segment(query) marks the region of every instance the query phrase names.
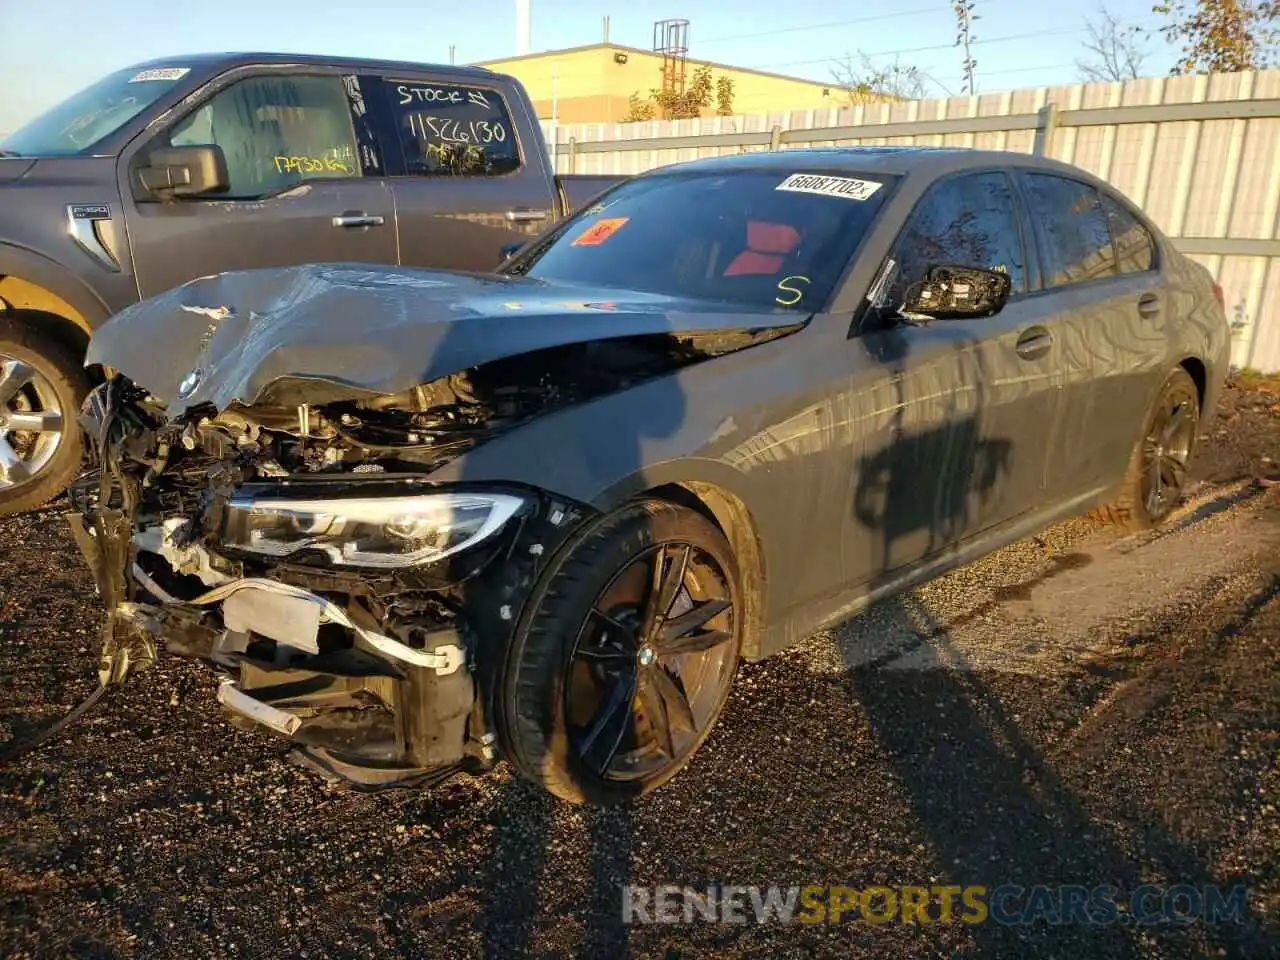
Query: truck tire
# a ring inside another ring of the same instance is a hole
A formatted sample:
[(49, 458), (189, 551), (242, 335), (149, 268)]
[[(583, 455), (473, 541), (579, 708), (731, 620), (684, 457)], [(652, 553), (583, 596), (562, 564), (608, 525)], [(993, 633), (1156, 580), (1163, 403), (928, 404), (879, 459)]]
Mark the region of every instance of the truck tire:
[(557, 556), (530, 598), (499, 675), (497, 726), (502, 751), (521, 775), (567, 801), (603, 806), (624, 802), (659, 787), (682, 769), (708, 736), (727, 699), (736, 670), (744, 625), (737, 566), (731, 547), (717, 527), (696, 511), (661, 500), (642, 500), (601, 519)]
[(82, 464), (83, 449), (77, 417), (88, 388), (88, 380), (81, 361), (68, 347), (37, 329), (20, 314), (0, 320), (0, 517), (38, 508), (62, 493), (76, 476)]
[(1194, 452), (1199, 430), (1200, 408), (1198, 387), (1187, 371), (1180, 365), (1169, 374), (1154, 402), (1144, 417), (1141, 434), (1132, 453), (1123, 484), (1115, 501), (1094, 511), (1093, 516), (1127, 531), (1137, 532), (1155, 527), (1165, 520), (1180, 500), (1185, 484), (1188, 463)]

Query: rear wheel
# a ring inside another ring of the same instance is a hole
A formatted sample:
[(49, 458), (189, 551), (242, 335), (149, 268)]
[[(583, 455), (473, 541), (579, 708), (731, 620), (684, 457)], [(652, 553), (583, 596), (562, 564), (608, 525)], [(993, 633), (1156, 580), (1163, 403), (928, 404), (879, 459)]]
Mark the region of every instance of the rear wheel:
[(499, 727), (504, 750), (520, 774), (570, 801), (608, 806), (649, 792), (676, 775), (708, 736), (726, 701), (737, 666), (743, 625), (736, 564), (730, 546), (715, 525), (693, 510), (661, 501), (642, 501), (602, 520), (548, 571), (513, 642), (503, 670)]
[(1193, 379), (1184, 368), (1179, 367), (1170, 373), (1144, 421), (1142, 435), (1134, 449), (1120, 494), (1116, 501), (1098, 511), (1101, 518), (1131, 530), (1149, 529), (1166, 519), (1179, 502), (1186, 484), (1189, 461), (1194, 452), (1200, 421), (1199, 391)]
[(89, 385), (82, 365), (62, 343), (36, 331), (20, 320), (0, 320), (0, 516), (37, 508), (64, 491), (81, 468), (82, 448), (76, 417)]

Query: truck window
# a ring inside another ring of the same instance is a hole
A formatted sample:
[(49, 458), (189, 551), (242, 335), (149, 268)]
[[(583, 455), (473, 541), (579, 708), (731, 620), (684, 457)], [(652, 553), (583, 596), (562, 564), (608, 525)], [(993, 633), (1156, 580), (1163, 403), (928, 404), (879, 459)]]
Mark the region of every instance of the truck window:
[(188, 66), (153, 66), (147, 67), (136, 66), (111, 73), (51, 108), (0, 142), (0, 150), (17, 156), (40, 157), (68, 156), (90, 152), (95, 145), (118, 130), (150, 106), (191, 72)]
[(504, 99), (493, 89), (418, 81), (386, 79), (383, 84), (405, 161), (406, 174), (420, 176), (497, 176), (519, 170), (520, 160), (514, 125)]
[(230, 189), (218, 199), (251, 199), (269, 196), (309, 180), (360, 176), (362, 166), (353, 126), (347, 87), (340, 76), (252, 76), (219, 92), (174, 126), (168, 137), (171, 146), (219, 145), (227, 161)]

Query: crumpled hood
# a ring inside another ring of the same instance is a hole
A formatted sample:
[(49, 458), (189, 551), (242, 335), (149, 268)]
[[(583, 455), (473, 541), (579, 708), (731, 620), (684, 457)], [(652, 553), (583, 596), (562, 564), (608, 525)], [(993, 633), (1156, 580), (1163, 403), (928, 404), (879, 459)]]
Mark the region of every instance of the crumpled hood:
[(222, 411), (232, 403), (317, 404), (398, 392), (480, 364), (549, 347), (636, 335), (789, 327), (807, 318), (792, 311), (764, 310), (636, 292), (500, 276), (350, 264), (313, 265), (240, 271), (199, 279), (125, 309), (95, 332), (85, 363), (111, 365), (165, 404), (171, 417), (205, 402)]

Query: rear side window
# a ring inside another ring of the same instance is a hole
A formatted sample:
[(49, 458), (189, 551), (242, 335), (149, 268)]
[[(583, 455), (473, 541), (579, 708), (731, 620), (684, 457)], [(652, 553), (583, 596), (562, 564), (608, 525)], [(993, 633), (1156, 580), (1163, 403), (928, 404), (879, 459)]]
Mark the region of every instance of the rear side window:
[(333, 76), (274, 75), (249, 78), (235, 83), (216, 94), (170, 129), (168, 139), (171, 146), (220, 146), (227, 162), (230, 190), (216, 199), (253, 199), (269, 196), (309, 180), (360, 176), (361, 171), (346, 88), (341, 77)]
[(1113, 197), (1103, 192), (1100, 201), (1108, 222), (1119, 272), (1125, 274), (1150, 270), (1155, 265), (1154, 242), (1149, 231), (1126, 207)]
[(415, 81), (385, 80), (384, 87), (405, 161), (406, 174), (420, 176), (498, 176), (516, 171), (520, 165), (514, 125), (504, 99), (493, 89)]
[(1118, 273), (1109, 227), (1098, 193), (1093, 187), (1081, 182), (1051, 175), (1034, 173), (1026, 176), (1033, 220), (1037, 223), (1042, 240), (1046, 286), (1056, 287), (1114, 276)]
[(907, 288), (922, 279), (930, 265), (958, 265), (996, 270), (1009, 274), (1014, 294), (1026, 291), (1025, 262), (1010, 180), (1006, 174), (992, 171), (949, 178), (934, 185), (918, 203), (896, 245), (894, 257), (899, 266), (889, 293), (889, 303), (895, 307), (900, 304)]

